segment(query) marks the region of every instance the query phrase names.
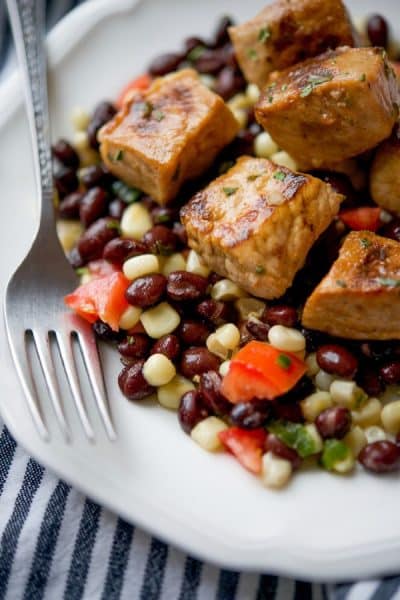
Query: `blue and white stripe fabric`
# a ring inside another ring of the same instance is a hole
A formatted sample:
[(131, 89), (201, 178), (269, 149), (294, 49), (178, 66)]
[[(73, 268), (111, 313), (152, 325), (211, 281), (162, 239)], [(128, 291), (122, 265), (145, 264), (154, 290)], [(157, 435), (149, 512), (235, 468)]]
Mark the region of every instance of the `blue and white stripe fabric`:
[[(324, 585), (298, 581), (266, 574), (249, 574), (223, 570), (190, 557), (141, 531), (83, 496), (43, 468), (17, 445), (4, 427), (0, 435), (0, 600), (187, 600), (400, 600), (400, 577), (338, 585)], [(4, 0), (0, 0), (0, 80), (5, 79), (15, 66)], [(81, 2), (74, 0), (47, 0), (47, 24), (49, 29), (68, 11)]]

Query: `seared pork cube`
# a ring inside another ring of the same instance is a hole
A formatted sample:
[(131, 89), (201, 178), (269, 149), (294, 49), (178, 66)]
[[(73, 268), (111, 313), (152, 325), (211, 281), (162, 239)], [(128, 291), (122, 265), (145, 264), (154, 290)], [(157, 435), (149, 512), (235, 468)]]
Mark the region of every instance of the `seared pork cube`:
[(269, 73), (275, 70), (282, 70), (307, 58), (315, 56), (327, 50), (346, 45), (350, 46), (354, 45), (353, 29), (347, 12), (341, 0), (279, 0), (267, 6), (255, 17), (246, 23), (230, 28), (229, 33), (234, 46), (238, 61), (247, 80), (261, 87), (266, 83)]
[(307, 254), (314, 242), (328, 226), (336, 214), (343, 196), (334, 192), (331, 186), (309, 175), (295, 172), (265, 159), (242, 157), (228, 172), (218, 178), (202, 191), (195, 195), (181, 211), (181, 218), (188, 235), (189, 245), (200, 254), (205, 263), (220, 275), (230, 278), (248, 292), (263, 298), (276, 298), (281, 296), (291, 284), (296, 273), (304, 264)]
[(163, 204), (174, 198), (185, 181), (199, 176), (210, 166), (221, 149), (234, 138), (238, 130), (237, 122), (221, 97), (215, 94), (202, 84), (194, 70), (186, 69), (156, 80), (148, 91), (137, 92), (132, 99), (100, 132), (100, 150), (103, 161), (111, 172), (128, 184), (139, 188), (154, 198), (158, 203)]
[(325, 332), (335, 336), (353, 339), (383, 340), (400, 338), (400, 243), (366, 231), (350, 233), (346, 238), (338, 258), (327, 275), (314, 291), (307, 301), (303, 311), (302, 322), (307, 327)]
[(378, 147), (370, 171), (370, 192), (373, 199), (379, 206), (395, 214), (400, 215), (400, 132), (396, 132), (393, 136)]
[(257, 120), (265, 128), (280, 147), (288, 152), (299, 164), (314, 168), (337, 163), (362, 153), (372, 148), (389, 136), (398, 117), (400, 96), (396, 78), (383, 50), (376, 48), (340, 48), (334, 51), (329, 51), (316, 58), (307, 60), (272, 77), (264, 90), (255, 110)]

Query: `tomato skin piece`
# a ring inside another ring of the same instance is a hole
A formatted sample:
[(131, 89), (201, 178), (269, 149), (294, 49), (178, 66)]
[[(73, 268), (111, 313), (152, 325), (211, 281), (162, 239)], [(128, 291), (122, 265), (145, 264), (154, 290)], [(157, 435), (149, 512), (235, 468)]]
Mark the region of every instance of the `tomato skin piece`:
[(227, 375), (223, 378), (221, 390), (222, 394), (233, 403), (246, 402), (253, 400), (254, 398), (271, 400), (288, 392), (301, 378), (307, 370), (305, 363), (292, 354), (278, 350), (269, 344), (257, 341), (252, 341), (245, 345), (232, 359)]
[(346, 210), (339, 213), (339, 218), (351, 229), (357, 231), (363, 231), (363, 230), (375, 232), (380, 227), (381, 223), (380, 217), (381, 209), (377, 207), (362, 207), (354, 209)]
[(246, 469), (255, 474), (260, 474), (262, 467), (262, 456), (264, 452), (267, 435), (264, 429), (245, 430), (238, 427), (232, 427), (223, 431), (218, 434), (220, 440), (227, 450), (231, 452)]
[(116, 105), (120, 110), (126, 102), (128, 102), (136, 91), (143, 91), (147, 90), (150, 86), (153, 80), (149, 74), (145, 73), (131, 81), (123, 88), (118, 97), (116, 103)]
[(118, 331), (120, 318), (129, 305), (125, 298), (125, 293), (130, 282), (120, 271), (104, 277), (97, 278), (89, 282), (78, 287), (75, 291), (64, 298), (65, 304), (86, 320), (92, 323), (99, 319), (108, 324), (114, 331)]

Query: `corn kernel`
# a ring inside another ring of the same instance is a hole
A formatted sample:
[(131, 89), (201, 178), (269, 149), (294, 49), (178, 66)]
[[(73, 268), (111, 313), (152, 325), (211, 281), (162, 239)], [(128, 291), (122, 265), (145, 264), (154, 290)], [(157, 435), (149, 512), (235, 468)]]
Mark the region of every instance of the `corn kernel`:
[(352, 453), (353, 452), (350, 452), (348, 457), (341, 461), (336, 462), (334, 466), (334, 471), (341, 474), (345, 474), (350, 472), (354, 469), (355, 463), (354, 457)]
[(240, 108), (232, 108), (231, 111), (237, 122), (240, 129), (245, 129), (247, 125), (248, 121), (248, 115), (247, 110)]
[(88, 113), (83, 108), (79, 107), (75, 107), (72, 111), (71, 116), (71, 121), (73, 126), (76, 131), (83, 131), (87, 129), (89, 122), (90, 118)]
[(134, 327), (139, 322), (142, 311), (139, 307), (129, 306), (124, 312), (121, 317), (119, 323), (119, 328), (121, 329), (128, 330)]
[(398, 401), (391, 402), (383, 407), (381, 414), (382, 423), (386, 431), (392, 434), (397, 435), (400, 430), (400, 400), (396, 400)]
[(259, 87), (255, 84), (249, 83), (246, 89), (246, 95), (248, 99), (248, 101), (252, 104), (254, 104), (259, 100), (260, 96), (260, 91)]
[(318, 374), (319, 370), (320, 370), (316, 357), (316, 353), (311, 353), (305, 358), (305, 362), (307, 367), (307, 374), (309, 377), (313, 377)]
[(145, 275), (159, 272), (159, 260), (155, 255), (151, 254), (142, 254), (144, 255), (135, 256), (130, 258), (124, 262), (122, 269), (125, 276), (130, 280), (134, 280)]
[(211, 271), (204, 263), (201, 258), (194, 250), (190, 250), (187, 258), (186, 269), (187, 271), (204, 277), (208, 277)]
[(144, 234), (152, 228), (152, 220), (149, 212), (145, 206), (139, 202), (129, 205), (124, 211), (121, 220), (121, 231), (122, 237), (138, 240), (142, 239)]
[(211, 416), (199, 422), (191, 431), (191, 438), (205, 450), (213, 452), (220, 450), (224, 447), (223, 446), (219, 438), (218, 434), (227, 429), (227, 425), (219, 418)]
[(374, 425), (369, 427), (365, 428), (364, 432), (367, 439), (368, 444), (373, 443), (377, 441), (382, 441), (387, 439), (387, 436), (385, 432), (381, 427)]
[(214, 284), (211, 291), (211, 296), (214, 300), (221, 301), (227, 301), (236, 300), (236, 299), (245, 297), (248, 295), (242, 289), (229, 279), (223, 279)]
[(174, 253), (164, 259), (161, 270), (163, 275), (167, 276), (171, 273), (176, 271), (185, 270), (186, 268), (186, 263), (185, 259), (181, 253)]
[(257, 157), (264, 158), (269, 158), (277, 153), (278, 149), (277, 145), (272, 138), (267, 132), (262, 132), (257, 135), (254, 141), (254, 152)]
[(332, 399), (330, 393), (325, 391), (319, 391), (310, 395), (301, 401), (300, 403), (303, 415), (307, 421), (313, 422), (321, 412), (332, 406)]
[(380, 417), (382, 408), (381, 402), (376, 398), (369, 398), (365, 403), (360, 409), (356, 411), (352, 411), (352, 420), (355, 425), (359, 425), (364, 428), (374, 425), (379, 425), (381, 421)]
[(238, 313), (241, 320), (246, 320), (249, 316), (254, 316), (258, 318), (263, 314), (266, 304), (260, 300), (253, 298), (250, 297), (246, 298), (241, 298), (235, 301), (235, 307)]
[(195, 390), (194, 384), (189, 380), (180, 375), (176, 375), (171, 381), (157, 388), (157, 397), (158, 401), (163, 407), (174, 410), (178, 410), (182, 396), (187, 392)]
[(297, 352), (305, 349), (305, 338), (298, 330), (280, 325), (275, 325), (268, 331), (268, 339), (271, 345), (280, 350), (288, 352)]
[(239, 93), (234, 96), (227, 102), (227, 106), (233, 111), (239, 109), (247, 109), (250, 107), (251, 103), (247, 95), (243, 93)]
[(274, 489), (279, 489), (285, 486), (291, 478), (292, 472), (292, 466), (290, 461), (276, 456), (271, 452), (268, 452), (262, 456), (262, 465), (261, 482), (267, 487)]
[[(73, 137), (73, 143), (74, 147), (79, 153), (89, 148), (89, 144), (88, 135), (85, 131), (76, 131)], [(82, 163), (81, 166), (83, 166)]]
[(201, 74), (199, 77), (203, 84), (204, 85), (210, 89), (212, 90), (215, 88), (216, 78), (211, 75), (207, 74)]
[(240, 342), (240, 333), (235, 324), (227, 323), (218, 328), (215, 332), (209, 335), (206, 342), (207, 347), (209, 351), (224, 359), (226, 359), (233, 350), (236, 349)]
[(366, 400), (366, 396), (362, 389), (358, 387), (354, 381), (334, 380), (330, 386), (330, 392), (334, 404), (340, 405), (352, 410), (358, 407)]
[(311, 423), (306, 425), (305, 424), (305, 428), (308, 432), (310, 436), (313, 440), (315, 444), (315, 451), (314, 453), (316, 454), (322, 450), (323, 446), (323, 441), (316, 427), (313, 423)]
[(277, 165), (285, 167), (293, 171), (297, 171), (297, 165), (293, 158), (286, 152), (284, 151), (280, 151), (275, 153), (269, 158)]
[(140, 320), (147, 334), (154, 339), (158, 339), (172, 332), (180, 324), (180, 316), (168, 303), (164, 302), (143, 312), (140, 318)]
[(157, 387), (168, 384), (176, 375), (176, 370), (174, 365), (168, 357), (160, 353), (155, 353), (147, 359), (143, 366), (143, 376), (150, 385)]
[(331, 385), (334, 380), (334, 377), (321, 369), (320, 369), (316, 375), (314, 380), (316, 387), (320, 390), (325, 391), (329, 391)]
[(76, 244), (83, 231), (80, 221), (59, 219), (56, 224), (57, 234), (64, 251), (69, 252)]
[(219, 374), (223, 377), (228, 373), (231, 361), (230, 360), (226, 360), (220, 364), (219, 369)]
[(367, 443), (367, 439), (365, 434), (363, 430), (359, 426), (355, 426), (347, 433), (343, 439), (346, 444), (351, 450), (355, 458), (357, 458), (359, 454), (364, 447)]

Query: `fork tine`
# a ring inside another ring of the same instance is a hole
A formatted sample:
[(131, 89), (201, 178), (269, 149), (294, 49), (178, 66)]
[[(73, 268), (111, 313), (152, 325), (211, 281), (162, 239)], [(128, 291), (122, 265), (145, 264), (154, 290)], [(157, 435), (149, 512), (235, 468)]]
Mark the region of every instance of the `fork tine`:
[(89, 323), (83, 322), (76, 331), (86, 369), (93, 391), (98, 409), (104, 424), (105, 429), (110, 441), (115, 441), (117, 437), (110, 415), (109, 410), (107, 397), (99, 355), (95, 336)]
[(56, 331), (55, 333), (63, 364), (75, 404), (82, 426), (87, 437), (90, 441), (94, 441), (95, 437), (83, 400), (82, 394), (79, 382), (74, 354), (72, 348), (71, 332), (64, 332)]
[(41, 414), (36, 391), (33, 381), (31, 368), (27, 357), (27, 353), (25, 336), (25, 332), (20, 336), (15, 335), (11, 336), (9, 331), (9, 339), (15, 365), (28, 405), (33, 421), (40, 437), (44, 442), (50, 439), (49, 433)]
[(59, 387), (55, 370), (50, 346), (49, 335), (47, 331), (40, 332), (34, 328), (32, 332), (39, 359), (41, 365), (56, 417), (62, 432), (66, 441), (70, 442), (70, 433), (63, 411)]

